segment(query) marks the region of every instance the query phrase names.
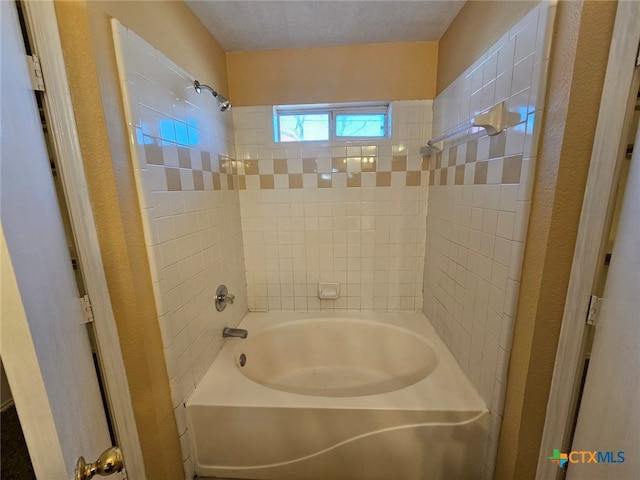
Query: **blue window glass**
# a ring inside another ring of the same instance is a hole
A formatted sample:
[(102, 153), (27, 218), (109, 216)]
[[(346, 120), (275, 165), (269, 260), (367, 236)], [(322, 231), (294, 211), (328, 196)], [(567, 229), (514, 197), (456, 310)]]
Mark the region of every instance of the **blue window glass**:
[(336, 137), (365, 137), (369, 138), (384, 137), (386, 134), (386, 126), (387, 122), (385, 114), (359, 114), (345, 113), (347, 114), (337, 113), (335, 121), (335, 133)]
[(311, 114), (305, 113), (300, 114), (280, 114), (278, 117), (278, 127), (276, 131), (276, 141), (283, 142), (314, 141), (329, 140), (329, 113), (315, 113)]

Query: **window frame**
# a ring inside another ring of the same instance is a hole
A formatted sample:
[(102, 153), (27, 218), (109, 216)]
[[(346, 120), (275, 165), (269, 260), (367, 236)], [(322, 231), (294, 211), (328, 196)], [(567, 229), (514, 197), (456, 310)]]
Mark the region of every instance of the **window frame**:
[[(363, 102), (358, 103), (316, 104), (284, 105), (273, 106), (273, 142), (278, 144), (330, 142), (355, 142), (388, 140), (392, 138), (392, 102)], [(280, 140), (280, 116), (297, 115), (328, 114), (328, 140), (308, 140), (286, 141)], [(336, 131), (337, 121), (337, 116), (342, 114), (385, 115), (385, 133), (381, 136), (339, 136)]]

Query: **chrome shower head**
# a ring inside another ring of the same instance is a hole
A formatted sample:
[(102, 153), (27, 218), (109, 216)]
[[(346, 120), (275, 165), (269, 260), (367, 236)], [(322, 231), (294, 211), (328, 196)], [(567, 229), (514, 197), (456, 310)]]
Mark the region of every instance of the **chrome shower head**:
[(194, 80), (194, 86), (195, 90), (199, 95), (203, 89), (208, 90), (216, 99), (218, 103), (218, 107), (220, 111), (224, 112), (230, 110), (232, 106), (229, 100), (223, 96), (207, 85), (202, 84), (196, 80)]
[(229, 110), (232, 106), (229, 100), (222, 95), (218, 93), (215, 96), (218, 102), (220, 111), (224, 112), (225, 111)]

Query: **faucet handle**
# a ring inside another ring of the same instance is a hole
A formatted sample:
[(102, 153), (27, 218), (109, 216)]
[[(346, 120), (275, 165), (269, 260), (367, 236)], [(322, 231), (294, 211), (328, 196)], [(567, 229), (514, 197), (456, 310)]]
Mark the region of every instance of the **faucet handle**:
[(235, 297), (233, 294), (229, 294), (226, 285), (221, 285), (216, 289), (215, 300), (215, 304), (217, 311), (222, 311), (226, 308), (227, 304), (233, 304)]

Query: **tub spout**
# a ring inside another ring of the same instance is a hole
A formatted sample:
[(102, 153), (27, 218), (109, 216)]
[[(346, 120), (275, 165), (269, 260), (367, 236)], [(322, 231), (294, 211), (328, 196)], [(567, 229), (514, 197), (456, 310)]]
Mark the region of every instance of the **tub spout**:
[(224, 327), (223, 332), (223, 337), (235, 337), (244, 339), (247, 338), (248, 332), (246, 329), (232, 328), (228, 327)]

